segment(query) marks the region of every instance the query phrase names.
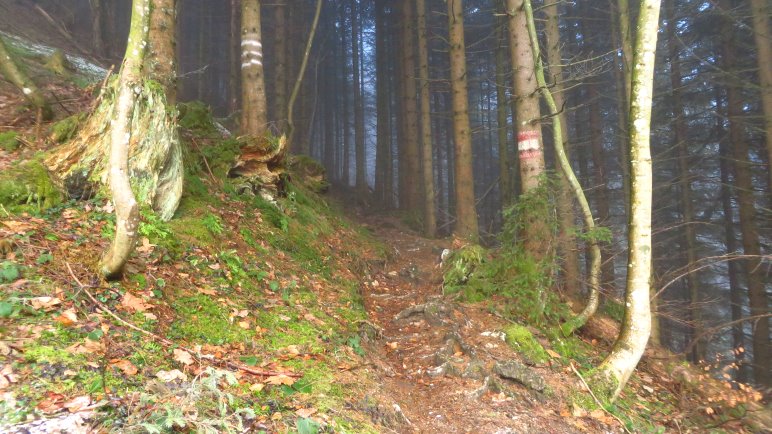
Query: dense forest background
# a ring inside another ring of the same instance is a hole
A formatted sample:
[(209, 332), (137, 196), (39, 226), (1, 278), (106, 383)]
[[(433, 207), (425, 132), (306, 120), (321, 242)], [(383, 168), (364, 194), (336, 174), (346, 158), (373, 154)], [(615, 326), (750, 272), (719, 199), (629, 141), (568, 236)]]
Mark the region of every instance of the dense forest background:
[[(652, 130), (654, 181), (654, 263), (652, 289), (656, 318), (653, 339), (696, 362), (718, 367), (735, 379), (770, 386), (769, 296), (772, 179), (769, 170), (771, 113), (764, 103), (770, 92), (769, 71), (769, 14), (761, 1), (680, 1), (664, 1), (657, 53)], [(398, 210), (416, 228), (441, 237), (453, 234), (458, 213), (454, 189), (460, 183), (472, 183), (482, 243), (495, 245), (505, 223), (506, 209), (517, 202), (520, 188), (512, 67), (503, 2), (468, 0), (463, 5), (468, 110), (472, 143), (473, 179), (455, 180), (449, 29), (446, 2), (426, 0), (426, 59), (420, 59), (417, 23), (413, 1), (324, 0), (316, 36), (298, 98), (290, 152), (309, 155), (323, 163), (332, 182), (374, 210)], [(627, 112), (624, 22), (636, 22), (619, 8), (628, 2), (558, 2), (556, 12), (537, 1), (534, 5), (543, 52), (557, 53), (559, 64), (550, 58), (547, 82), (559, 97), (570, 162), (588, 197), (597, 223), (613, 234), (603, 245), (602, 294), (617, 299), (624, 289), (630, 179), (627, 150)], [(241, 95), (240, 6), (238, 1), (178, 0), (178, 99), (205, 101), (227, 126), (238, 122)], [(284, 130), (288, 96), (299, 69), (314, 12), (314, 1), (275, 0), (262, 3), (264, 61), (269, 121), (276, 134)], [(34, 2), (63, 23), (80, 46), (92, 48), (105, 65), (118, 65), (123, 57), (130, 18), (130, 2), (90, 0), (40, 1)], [(560, 230), (571, 234), (576, 247), (565, 251), (562, 276), (571, 275), (570, 267), (577, 267), (580, 279), (561, 279), (561, 289), (572, 296), (584, 292), (589, 258), (581, 231), (571, 228), (581, 220), (572, 205), (560, 214), (570, 216)], [(551, 116), (542, 117), (548, 170), (557, 172), (549, 127)], [(422, 112), (428, 116), (430, 132), (418, 125)], [(558, 39), (546, 33), (551, 22), (557, 23)], [(434, 198), (421, 192), (429, 180), (433, 184)], [(422, 176), (426, 161), (431, 161), (431, 180)], [(426, 63), (428, 76), (421, 78), (421, 63)], [(430, 159), (424, 158), (428, 139)]]

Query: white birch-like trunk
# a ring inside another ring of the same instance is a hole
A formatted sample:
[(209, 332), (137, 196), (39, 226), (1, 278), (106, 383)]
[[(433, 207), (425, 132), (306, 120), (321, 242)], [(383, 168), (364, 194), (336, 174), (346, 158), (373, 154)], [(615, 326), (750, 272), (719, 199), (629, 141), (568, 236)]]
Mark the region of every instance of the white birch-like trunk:
[(652, 195), (652, 163), (650, 149), (650, 129), (653, 82), (660, 4), (660, 0), (641, 0), (632, 74), (632, 87), (630, 116), (631, 172), (631, 212), (628, 237), (629, 250), (627, 283), (625, 299), (625, 313), (620, 334), (611, 352), (598, 369), (593, 385), (604, 385), (599, 392), (612, 401), (619, 395), (638, 363), (644, 351), (651, 332), (651, 315), (649, 294), (652, 254), (651, 229)]

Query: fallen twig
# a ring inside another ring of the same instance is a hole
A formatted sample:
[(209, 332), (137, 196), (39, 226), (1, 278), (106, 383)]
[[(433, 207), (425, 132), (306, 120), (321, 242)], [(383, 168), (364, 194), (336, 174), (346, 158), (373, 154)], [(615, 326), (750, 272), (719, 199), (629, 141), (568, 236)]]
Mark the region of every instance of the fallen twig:
[[(112, 318), (125, 326), (167, 346), (173, 346), (194, 355), (199, 353), (195, 350), (188, 348), (163, 337), (143, 329), (123, 319), (114, 313), (106, 306), (95, 298), (88, 289), (90, 287), (85, 285), (75, 276), (69, 263), (64, 262), (71, 276), (78, 285), (83, 293), (98, 307), (105, 313)], [(289, 377), (298, 378), (302, 377), (302, 374), (286, 371), (269, 371), (251, 368), (227, 360), (219, 359), (213, 356), (199, 357), (199, 360), (206, 360), (214, 364), (243, 371), (256, 376), (268, 377), (282, 375)]]

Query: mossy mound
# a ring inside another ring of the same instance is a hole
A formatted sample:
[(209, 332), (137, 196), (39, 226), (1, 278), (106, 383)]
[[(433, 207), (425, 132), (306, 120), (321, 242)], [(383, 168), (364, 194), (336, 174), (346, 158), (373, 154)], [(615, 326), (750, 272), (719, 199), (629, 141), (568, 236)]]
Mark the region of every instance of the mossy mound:
[(214, 135), (218, 133), (218, 129), (215, 124), (209, 107), (204, 103), (200, 101), (194, 101), (190, 102), (177, 104), (178, 113), (179, 111), (178, 122), (180, 127), (194, 132), (200, 136)]
[(472, 276), (476, 269), (480, 267), (485, 262), (486, 256), (486, 250), (482, 247), (478, 245), (469, 245), (453, 252), (446, 261), (443, 267), (443, 281), (446, 292), (455, 292), (461, 286), (467, 283)]
[(52, 182), (47, 171), (38, 158), (19, 163), (4, 171), (0, 177), (0, 204), (13, 210), (30, 206), (37, 210), (45, 209), (61, 204), (63, 196), (61, 192)]
[(506, 343), (523, 357), (528, 364), (535, 365), (544, 364), (549, 360), (549, 356), (527, 327), (515, 324), (504, 329)]
[(326, 169), (322, 164), (309, 156), (301, 155), (293, 155), (288, 158), (288, 168), (294, 180), (300, 183), (310, 190), (315, 193), (323, 193), (327, 191), (330, 185), (326, 178)]
[(82, 122), (86, 117), (86, 113), (79, 113), (81, 114), (76, 114), (63, 119), (53, 124), (50, 128), (50, 137), (55, 143), (62, 144), (72, 139), (78, 131)]
[(0, 148), (6, 150), (4, 151), (12, 152), (18, 149), (20, 145), (20, 142), (18, 137), (18, 133), (14, 131), (9, 131), (0, 133)]

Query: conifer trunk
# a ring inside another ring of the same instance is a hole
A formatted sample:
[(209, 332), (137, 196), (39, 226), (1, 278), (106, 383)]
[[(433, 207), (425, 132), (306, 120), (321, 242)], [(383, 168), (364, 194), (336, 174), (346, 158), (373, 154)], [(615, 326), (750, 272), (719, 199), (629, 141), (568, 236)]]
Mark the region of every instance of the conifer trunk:
[(401, 38), (402, 52), (401, 60), (402, 64), (401, 77), (402, 87), (402, 111), (404, 136), (400, 148), (401, 157), (399, 170), (400, 190), (400, 208), (409, 211), (416, 211), (420, 209), (421, 196), (420, 183), (420, 164), (417, 91), (416, 85), (415, 18), (414, 0), (404, 0), (400, 2), (402, 20), (401, 24), (402, 32)]
[(769, 22), (772, 11), (768, 0), (750, 0), (752, 13), (753, 32), (757, 50), (757, 60), (764, 120), (764, 128), (767, 154), (768, 194), (772, 196), (772, 33)]
[(416, 0), (417, 42), (418, 48), (419, 70), (418, 78), (420, 89), (420, 121), (421, 143), (421, 161), (423, 196), (423, 225), (424, 235), (429, 238), (435, 237), (436, 231), (435, 194), (433, 166), (433, 150), (431, 120), (429, 69), (429, 59), (426, 18), (426, 5), (425, 0)]
[(455, 192), (456, 224), (454, 230), (454, 235), (463, 240), (477, 243), (479, 235), (474, 193), (474, 184), (471, 133), (468, 109), (468, 95), (462, 0), (448, 0), (450, 71), (453, 118), (453, 134), (455, 146)]

